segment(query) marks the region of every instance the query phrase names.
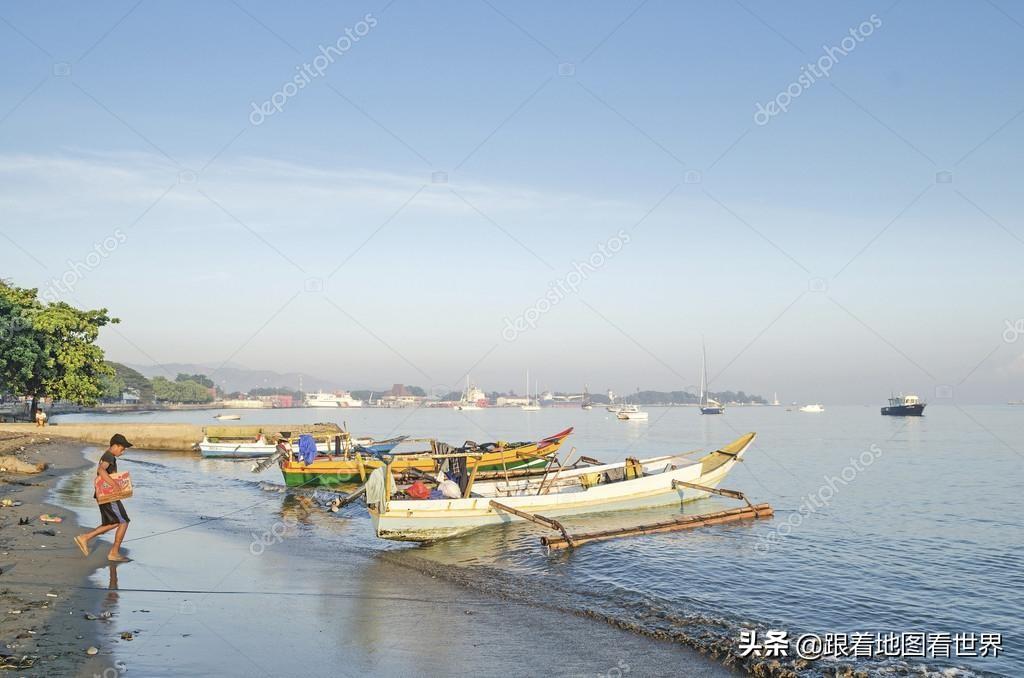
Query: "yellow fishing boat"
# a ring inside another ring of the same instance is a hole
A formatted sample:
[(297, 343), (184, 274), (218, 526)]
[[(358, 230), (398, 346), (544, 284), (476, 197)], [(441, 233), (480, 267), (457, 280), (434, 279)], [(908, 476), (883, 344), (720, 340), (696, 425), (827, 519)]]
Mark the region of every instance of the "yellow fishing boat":
[[(321, 455), (308, 464), (301, 460), (285, 459), (280, 464), (286, 485), (290, 487), (306, 487), (364, 482), (369, 473), (384, 464), (373, 455), (361, 454), (357, 448), (346, 454), (337, 456)], [(548, 458), (556, 453), (574, 429), (569, 429), (535, 442), (507, 443), (492, 443), (477, 447), (481, 452), (477, 465), (479, 471), (520, 469), (535, 466), (541, 469), (547, 462)], [(424, 472), (435, 472), (438, 461), (432, 451), (425, 451), (405, 454), (394, 454), (391, 466), (393, 472), (399, 473), (413, 469)]]

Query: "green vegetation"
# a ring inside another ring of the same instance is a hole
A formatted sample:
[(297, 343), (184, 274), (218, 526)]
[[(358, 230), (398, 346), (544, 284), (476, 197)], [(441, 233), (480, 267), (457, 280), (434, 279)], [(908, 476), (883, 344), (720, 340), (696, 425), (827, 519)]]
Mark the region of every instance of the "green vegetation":
[(139, 395), (141, 403), (150, 404), (154, 401), (153, 388), (149, 380), (136, 370), (116, 362), (106, 361), (106, 365), (113, 371), (103, 379), (103, 394), (101, 399), (107, 402), (115, 402), (120, 401), (124, 392), (129, 389), (135, 390)]
[(37, 289), (16, 287), (0, 280), (0, 392), (32, 397), (31, 415), (35, 413), (40, 398), (47, 397), (88, 405), (95, 404), (104, 393), (104, 378), (109, 377), (112, 371), (104, 361), (103, 351), (95, 344), (100, 328), (119, 321), (108, 314), (107, 309), (81, 310), (62, 302), (45, 303), (39, 299)]
[(205, 375), (179, 375), (175, 382), (159, 376), (155, 377), (151, 380), (155, 401), (160, 402), (187, 403), (191, 404), (212, 402), (216, 397), (211, 392), (212, 386), (207, 386), (199, 381), (195, 380), (189, 376), (198, 376), (202, 377)]

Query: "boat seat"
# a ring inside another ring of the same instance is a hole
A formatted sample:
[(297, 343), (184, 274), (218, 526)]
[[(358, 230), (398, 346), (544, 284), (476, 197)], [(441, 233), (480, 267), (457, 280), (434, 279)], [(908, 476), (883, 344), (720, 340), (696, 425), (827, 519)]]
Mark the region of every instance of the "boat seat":
[(614, 468), (604, 472), (603, 475), (605, 479), (605, 482), (610, 483), (619, 482), (625, 480), (625, 469), (621, 467), (617, 468)]

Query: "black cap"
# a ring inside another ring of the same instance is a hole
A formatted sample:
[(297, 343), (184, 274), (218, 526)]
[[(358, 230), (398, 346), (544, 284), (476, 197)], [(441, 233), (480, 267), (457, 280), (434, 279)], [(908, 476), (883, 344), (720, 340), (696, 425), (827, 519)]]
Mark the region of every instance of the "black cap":
[(119, 445), (125, 448), (130, 448), (134, 446), (127, 440), (124, 435), (118, 433), (113, 436), (110, 440), (110, 446)]

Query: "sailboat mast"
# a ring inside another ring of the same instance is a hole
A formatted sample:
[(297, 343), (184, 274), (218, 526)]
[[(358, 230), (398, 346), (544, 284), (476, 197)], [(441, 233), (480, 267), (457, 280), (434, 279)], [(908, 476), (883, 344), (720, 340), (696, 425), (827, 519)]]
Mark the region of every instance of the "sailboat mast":
[(707, 405), (706, 378), (706, 347), (703, 337), (702, 340), (702, 363), (700, 389), (701, 389), (700, 398), (700, 403), (703, 408)]

